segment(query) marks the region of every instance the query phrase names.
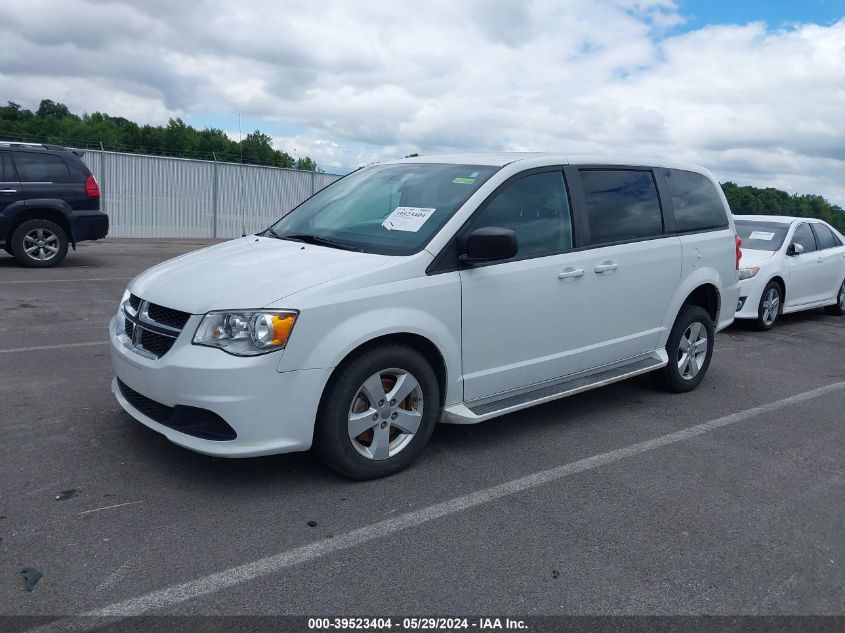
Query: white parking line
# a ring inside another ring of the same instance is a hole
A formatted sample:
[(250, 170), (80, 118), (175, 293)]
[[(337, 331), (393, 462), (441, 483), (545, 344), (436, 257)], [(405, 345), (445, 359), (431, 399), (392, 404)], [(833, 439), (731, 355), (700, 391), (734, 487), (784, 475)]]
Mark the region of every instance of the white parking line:
[(103, 624), (97, 617), (119, 618), (144, 614), (248, 582), (255, 579), (384, 537), (500, 499), (634, 456), (683, 441), (767, 413), (787, 407), (845, 388), (845, 380), (723, 417), (645, 441), (529, 475), (353, 530), (349, 532), (286, 551), (183, 583), (83, 613), (80, 619), (71, 618), (54, 622), (34, 630), (40, 631), (93, 629)]
[(67, 279), (40, 279), (18, 280), (12, 280), (0, 281), (0, 284), (20, 284), (43, 283), (56, 283), (79, 282), (84, 282), (88, 281), (92, 282), (105, 281), (127, 281), (133, 278), (129, 277), (124, 278), (120, 277), (108, 277), (106, 278), (89, 278)]
[(0, 349), (0, 354), (7, 353), (25, 352), (57, 349), (81, 347), (94, 346), (107, 344), (109, 341), (95, 341), (93, 342), (88, 342), (72, 343), (49, 345), (4, 349)]

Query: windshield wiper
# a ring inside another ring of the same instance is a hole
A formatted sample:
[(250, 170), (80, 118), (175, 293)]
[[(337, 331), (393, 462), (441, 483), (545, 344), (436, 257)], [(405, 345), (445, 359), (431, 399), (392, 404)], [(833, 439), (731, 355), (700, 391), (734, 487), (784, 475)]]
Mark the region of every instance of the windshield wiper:
[(272, 234), (281, 239), (291, 240), (350, 251), (363, 252), (360, 248), (332, 239), (314, 235), (306, 234), (296, 234), (280, 235), (273, 232)]

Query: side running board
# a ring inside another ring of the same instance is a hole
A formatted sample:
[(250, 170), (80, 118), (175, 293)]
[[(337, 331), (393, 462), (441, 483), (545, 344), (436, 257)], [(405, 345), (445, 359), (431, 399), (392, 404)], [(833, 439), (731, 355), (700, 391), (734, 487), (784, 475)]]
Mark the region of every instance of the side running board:
[(662, 350), (646, 357), (640, 357), (634, 361), (585, 375), (576, 376), (563, 381), (544, 385), (532, 390), (512, 395), (506, 395), (494, 400), (487, 399), (450, 406), (444, 409), (443, 423), (472, 424), (539, 404), (562, 398), (617, 382), (637, 375), (653, 371), (664, 367), (668, 361), (666, 351)]

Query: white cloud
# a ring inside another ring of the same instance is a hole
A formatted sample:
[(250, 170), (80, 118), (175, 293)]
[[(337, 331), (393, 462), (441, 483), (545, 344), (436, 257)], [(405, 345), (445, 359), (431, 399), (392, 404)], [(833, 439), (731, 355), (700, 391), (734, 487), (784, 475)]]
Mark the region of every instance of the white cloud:
[(208, 0), (200, 3), (64, 1), (15, 3), (5, 8), (0, 30), (0, 95), (31, 106), (44, 97), (65, 101), (73, 110), (101, 110), (142, 121), (161, 122), (172, 115), (205, 117), (238, 112), (263, 124), (286, 151), (310, 155), (327, 168), (351, 167), (416, 151), (535, 150), (642, 153), (704, 164), (723, 179), (822, 194), (845, 206), (845, 44), (845, 19), (831, 26), (797, 25), (785, 30), (770, 30), (763, 24), (710, 26), (677, 34), (667, 31), (685, 20), (671, 0), (538, 0), (509, 3), (484, 0), (405, 2), (276, 2)]

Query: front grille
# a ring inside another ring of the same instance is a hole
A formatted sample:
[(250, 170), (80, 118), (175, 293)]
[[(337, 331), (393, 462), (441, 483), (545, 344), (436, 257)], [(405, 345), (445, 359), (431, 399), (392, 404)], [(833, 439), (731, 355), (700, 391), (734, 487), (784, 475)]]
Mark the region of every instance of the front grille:
[(180, 330), (184, 327), (191, 315), (188, 313), (151, 303), (148, 305), (147, 314), (151, 320), (166, 326), (179, 329)]
[(119, 379), (117, 379), (118, 388), (129, 404), (144, 415), (164, 426), (189, 435), (203, 439), (218, 441), (228, 441), (236, 439), (237, 435), (234, 429), (219, 415), (206, 409), (180, 405), (173, 407), (166, 406), (141, 394), (129, 387)]
[(176, 339), (172, 337), (163, 335), (141, 327), (140, 341), (139, 342), (141, 347), (160, 358), (170, 350)]
[(125, 320), (124, 333), (129, 340), (123, 343), (142, 355), (156, 359), (165, 355), (172, 347), (190, 318), (192, 314), (148, 302), (135, 295), (131, 295), (123, 311)]

